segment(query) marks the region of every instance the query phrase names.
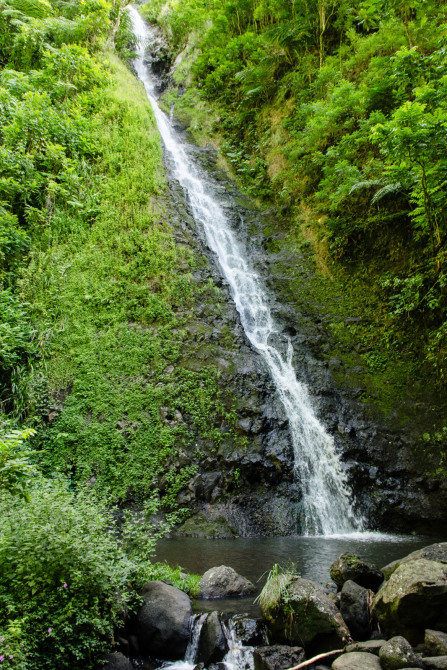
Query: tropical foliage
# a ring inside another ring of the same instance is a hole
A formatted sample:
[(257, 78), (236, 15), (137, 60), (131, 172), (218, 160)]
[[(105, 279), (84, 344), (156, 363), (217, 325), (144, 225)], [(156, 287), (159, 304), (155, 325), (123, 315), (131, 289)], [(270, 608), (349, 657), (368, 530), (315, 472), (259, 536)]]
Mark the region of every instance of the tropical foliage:
[[(142, 13), (162, 25), (175, 53), (184, 52), (176, 76), (179, 83), (193, 84), (185, 95), (199, 108), (201, 100), (214, 108), (215, 126), (210, 130), (223, 136), (221, 147), (250, 193), (262, 198), (274, 198), (290, 220), (299, 220), (302, 212), (312, 210), (316, 237), (327, 240), (333, 265), (363, 278), (385, 305), (379, 319), (398, 334), (414, 357), (433, 371), (440, 385), (447, 379), (446, 272), (447, 201), (446, 176), (447, 108), (445, 22), (445, 4), (437, 0), (351, 0), (293, 0), (219, 1), (187, 0), (183, 2), (155, 0), (141, 7)], [(179, 98), (178, 108), (188, 104)]]

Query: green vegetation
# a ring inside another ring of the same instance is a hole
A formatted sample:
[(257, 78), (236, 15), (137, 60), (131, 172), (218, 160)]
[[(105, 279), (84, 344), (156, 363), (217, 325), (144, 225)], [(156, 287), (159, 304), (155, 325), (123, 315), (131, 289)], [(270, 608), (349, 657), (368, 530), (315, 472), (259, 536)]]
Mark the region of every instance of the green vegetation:
[[(198, 467), (192, 456), (188, 467), (172, 464), (180, 447), (192, 445), (197, 431), (213, 440), (225, 414), (217, 387), (217, 371), (204, 365), (197, 373), (185, 365), (172, 373), (183, 353), (188, 312), (197, 298), (214, 292), (212, 285), (195, 285), (190, 274), (201, 262), (187, 246), (176, 245), (165, 202), (165, 183), (159, 138), (144, 91), (116, 54), (129, 58), (133, 41), (122, 3), (102, 0), (0, 0), (0, 615), (0, 660), (2, 667), (26, 669), (96, 667), (103, 654), (113, 648), (113, 632), (128, 609), (138, 606), (137, 590), (150, 579), (166, 579), (193, 595), (197, 592), (198, 577), (151, 562), (156, 541), (179, 513), (176, 496)], [(168, 521), (154, 527), (151, 520), (159, 508), (161, 496)], [(118, 501), (138, 501), (138, 512), (117, 507)], [(189, 420), (167, 421), (172, 411)]]
[[(162, 25), (174, 53), (183, 55), (175, 75), (176, 82), (190, 87), (175, 103), (180, 119), (190, 120), (192, 133), (200, 140), (204, 130), (212, 136), (247, 191), (268, 203), (273, 199), (289, 223), (287, 245), (312, 245), (319, 269), (329, 275), (326, 292), (331, 295), (330, 278), (335, 276), (343, 283), (358, 283), (357, 303), (372, 301), (374, 312), (368, 366), (375, 373), (400, 356), (441, 387), (445, 386), (447, 353), (446, 320), (446, 147), (447, 103), (445, 69), (445, 4), (437, 0), (415, 0), (407, 4), (394, 0), (374, 0), (295, 2), (258, 0), (253, 3), (223, 0), (219, 2), (155, 0), (141, 7), (142, 15)], [(367, 335), (368, 328), (358, 325), (360, 339)], [(176, 91), (169, 92), (171, 102), (176, 99)]]

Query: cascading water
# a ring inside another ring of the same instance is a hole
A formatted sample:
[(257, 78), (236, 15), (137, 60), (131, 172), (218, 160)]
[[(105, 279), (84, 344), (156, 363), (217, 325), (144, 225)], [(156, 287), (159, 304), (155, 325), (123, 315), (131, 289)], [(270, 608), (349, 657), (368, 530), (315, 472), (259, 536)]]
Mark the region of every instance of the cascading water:
[(303, 534), (320, 534), (327, 535), (351, 533), (363, 529), (363, 520), (354, 515), (346, 479), (333, 440), (317, 418), (306, 386), (297, 380), (292, 361), (293, 352), (290, 340), (285, 354), (273, 343), (279, 330), (273, 320), (265, 292), (259, 278), (249, 263), (247, 251), (232, 231), (229, 222), (212, 189), (191, 160), (182, 142), (176, 135), (168, 119), (158, 106), (154, 93), (154, 86), (144, 61), (145, 48), (153, 34), (134, 7), (129, 9), (138, 43), (138, 57), (135, 61), (136, 72), (144, 85), (156, 119), (175, 177), (186, 192), (195, 220), (203, 230), (208, 246), (216, 255), (223, 274), (230, 286), (233, 298), (247, 337), (266, 362), (287, 416), (294, 453), (295, 469), (302, 491), (303, 520), (301, 525)]

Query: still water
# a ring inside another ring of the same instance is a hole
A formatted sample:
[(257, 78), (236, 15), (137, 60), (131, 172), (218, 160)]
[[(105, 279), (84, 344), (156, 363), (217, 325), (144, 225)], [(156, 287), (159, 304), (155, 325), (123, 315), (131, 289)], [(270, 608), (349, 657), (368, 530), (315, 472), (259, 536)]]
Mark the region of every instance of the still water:
[[(256, 584), (259, 593), (269, 571), (275, 563), (285, 567), (293, 562), (297, 572), (303, 577), (324, 585), (331, 583), (329, 575), (329, 566), (343, 552), (353, 553), (382, 567), (392, 561), (439, 540), (439, 538), (383, 535), (378, 533), (361, 533), (348, 536), (320, 537), (299, 536), (291, 537), (239, 538), (233, 539), (211, 540), (192, 538), (178, 538), (161, 540), (157, 546), (156, 560), (163, 561), (174, 567), (179, 565), (190, 572), (202, 574), (211, 567), (227, 564)], [(199, 601), (196, 609), (202, 611), (206, 609), (217, 609), (228, 612), (237, 612), (246, 611), (254, 615), (259, 613), (251, 598), (238, 601)]]

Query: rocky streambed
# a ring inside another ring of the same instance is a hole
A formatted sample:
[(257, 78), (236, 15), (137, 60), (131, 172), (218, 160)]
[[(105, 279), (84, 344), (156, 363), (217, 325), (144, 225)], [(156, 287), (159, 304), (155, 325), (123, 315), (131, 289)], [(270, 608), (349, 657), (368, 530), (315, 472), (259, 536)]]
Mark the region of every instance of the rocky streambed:
[(294, 667), (306, 667), (312, 670), (406, 670), (418, 668), (425, 670), (447, 670), (447, 543), (437, 543), (416, 551), (379, 569), (374, 565), (353, 554), (342, 554), (330, 567), (332, 587), (322, 587), (293, 573), (274, 568), (259, 598), (262, 618), (254, 619), (246, 615), (224, 616), (218, 611), (219, 599), (245, 596), (254, 590), (253, 584), (227, 566), (212, 568), (203, 575), (199, 583), (199, 602), (215, 602), (214, 611), (192, 615), (192, 602), (185, 593), (165, 582), (149, 582), (141, 593), (141, 605), (136, 614), (128, 616), (123, 628), (116, 633), (117, 649), (110, 654), (102, 670), (126, 670), (163, 667), (172, 670), (284, 670)]

